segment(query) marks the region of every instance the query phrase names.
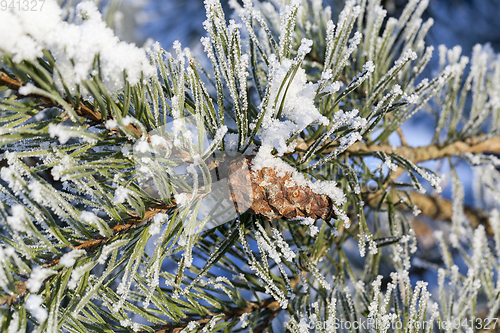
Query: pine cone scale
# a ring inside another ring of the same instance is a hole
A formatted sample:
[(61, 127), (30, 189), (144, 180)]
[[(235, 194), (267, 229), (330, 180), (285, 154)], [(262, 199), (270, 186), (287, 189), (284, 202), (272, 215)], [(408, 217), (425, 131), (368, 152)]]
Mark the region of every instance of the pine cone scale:
[[(265, 167), (257, 171), (251, 170), (250, 166), (253, 156), (246, 156), (244, 162), (240, 161), (233, 163), (229, 166), (229, 180), (232, 190), (232, 198), (235, 203), (240, 202), (244, 202), (245, 204), (236, 205), (237, 209), (240, 213), (247, 212), (256, 215), (262, 215), (269, 219), (281, 218), (290, 219), (300, 217), (318, 219), (328, 219), (334, 217), (331, 201), (324, 195), (320, 195), (313, 192), (311, 188), (295, 185), (295, 183), (289, 174), (279, 176), (273, 168)], [(245, 207), (250, 207), (247, 209), (241, 209)]]

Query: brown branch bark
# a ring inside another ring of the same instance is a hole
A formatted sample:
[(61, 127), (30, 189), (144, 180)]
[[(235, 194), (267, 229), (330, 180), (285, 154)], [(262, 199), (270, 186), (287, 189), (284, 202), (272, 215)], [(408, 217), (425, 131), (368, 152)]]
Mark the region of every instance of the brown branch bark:
[[(483, 153), (500, 154), (500, 137), (495, 137), (484, 139), (484, 136), (476, 136), (462, 141), (458, 141), (445, 146), (440, 147), (436, 145), (432, 145), (419, 147), (400, 146), (393, 149), (393, 146), (387, 144), (373, 145), (368, 145), (364, 142), (358, 142), (348, 148), (347, 152), (360, 154), (378, 151), (389, 153), (394, 153), (404, 157), (415, 163), (455, 156), (465, 153)], [(433, 197), (415, 192), (411, 192), (411, 199), (421, 211), (421, 214), (431, 218), (450, 222), (453, 214), (451, 201), (440, 197)], [(470, 206), (464, 206), (464, 212), (474, 228), (482, 224), (489, 234), (493, 234), (487, 214), (482, 211)], [(377, 197), (380, 201), (381, 193), (367, 194), (367, 201), (377, 202)], [(306, 150), (310, 145), (300, 138), (297, 148), (301, 150)], [(322, 152), (327, 153), (332, 151), (336, 148), (327, 148)], [(400, 175), (403, 170), (401, 169), (396, 172), (396, 178)]]
[[(177, 208), (176, 207), (175, 199), (171, 205), (154, 205), (149, 207), (145, 214), (143, 219), (136, 215), (128, 219), (127, 219), (125, 223), (116, 225), (112, 229), (113, 233), (112, 237), (108, 238), (101, 236), (95, 237), (97, 238), (87, 240), (77, 246), (73, 247), (73, 249), (79, 249), (90, 250), (94, 248), (99, 245), (104, 244), (108, 242), (113, 239), (117, 235), (129, 231), (129, 230), (141, 225), (152, 218), (159, 213), (164, 213), (171, 209)], [(55, 259), (55, 260), (49, 263), (44, 265), (43, 267), (51, 267), (56, 265), (59, 263), (59, 259)]]
[[(450, 222), (453, 216), (452, 201), (444, 198), (427, 195), (416, 192), (409, 192), (411, 200), (418, 208), (421, 212), (420, 214), (427, 217), (438, 220)], [(464, 213), (475, 229), (480, 225), (483, 225), (488, 234), (492, 235), (493, 231), (489, 223), (489, 219), (486, 213), (480, 210), (470, 206), (464, 206)], [(365, 196), (366, 202), (371, 206), (377, 206), (382, 196), (382, 193), (377, 192)], [(406, 205), (401, 205), (405, 211), (409, 211)]]
[[(483, 136), (476, 136), (462, 141), (458, 141), (445, 146), (440, 147), (436, 145), (431, 145), (418, 147), (402, 146), (396, 147), (393, 151), (393, 146), (386, 144), (368, 145), (364, 142), (357, 142), (347, 149), (347, 152), (357, 154), (369, 153), (378, 151), (388, 153), (394, 153), (404, 157), (410, 160), (414, 163), (430, 160), (441, 159), (447, 157), (458, 156), (464, 153), (487, 153), (500, 154), (500, 137), (493, 137), (485, 140)], [(298, 139), (297, 149), (305, 150), (311, 145), (302, 139)], [(323, 153), (328, 153), (333, 151), (336, 147), (331, 147), (323, 150)]]
[(6, 304), (10, 306), (14, 304), (18, 301), (19, 298), (23, 297), (26, 293), (27, 291), (26, 282), (23, 281), (18, 283), (15, 287), (17, 293), (18, 294), (8, 295), (2, 298), (0, 298), (0, 306), (2, 306)]
[[(495, 137), (484, 140), (484, 136), (476, 136), (478, 137), (469, 138), (463, 141), (458, 141), (442, 147), (436, 145), (432, 145), (420, 147), (414, 147), (404, 146), (396, 147), (394, 153), (407, 158), (413, 162), (416, 163), (429, 160), (441, 159), (447, 157), (457, 156), (466, 153), (487, 153), (500, 154), (500, 137)], [(358, 142), (349, 148), (348, 151), (352, 153), (362, 153), (365, 151), (382, 151), (388, 153), (393, 153), (392, 146), (384, 144), (380, 145), (367, 145), (363, 142)]]
[[(453, 213), (452, 205), (453, 205), (452, 201), (439, 197), (434, 197), (416, 192), (412, 192), (410, 196), (412, 200), (422, 212), (423, 215), (434, 219), (446, 221), (451, 221)], [(489, 223), (489, 219), (485, 212), (470, 206), (464, 206), (464, 213), (475, 229), (480, 225), (483, 225), (488, 233), (492, 235), (493, 231)]]

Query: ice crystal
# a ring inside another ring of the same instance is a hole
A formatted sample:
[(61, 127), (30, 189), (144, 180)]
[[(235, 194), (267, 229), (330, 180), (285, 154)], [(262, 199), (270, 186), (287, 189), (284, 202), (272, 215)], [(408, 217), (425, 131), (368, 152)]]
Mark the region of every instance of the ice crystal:
[(75, 249), (67, 253), (62, 256), (59, 262), (60, 264), (65, 266), (66, 267), (72, 267), (76, 262), (76, 260), (86, 253), (84, 250), (79, 249)]
[(68, 288), (72, 290), (76, 289), (80, 280), (86, 272), (87, 272), (95, 265), (91, 262), (88, 263), (77, 267), (73, 269), (71, 276), (71, 278), (68, 283)]
[(40, 289), (45, 280), (46, 279), (51, 276), (55, 274), (57, 274), (57, 272), (51, 269), (40, 267), (35, 267), (31, 273), (26, 285), (29, 290), (34, 293), (37, 293)]
[(24, 206), (20, 205), (14, 205), (11, 209), (11, 216), (7, 217), (7, 222), (13, 229), (18, 231), (21, 232), (26, 232), (31, 233), (30, 230), (29, 224), (26, 222), (31, 219), (30, 218), (25, 209)]
[(32, 313), (34, 317), (38, 320), (39, 323), (44, 323), (48, 316), (48, 314), (47, 310), (43, 307), (42, 306), (43, 302), (43, 298), (40, 296), (35, 294), (31, 294), (27, 299), (25, 305), (26, 310), (27, 310)]

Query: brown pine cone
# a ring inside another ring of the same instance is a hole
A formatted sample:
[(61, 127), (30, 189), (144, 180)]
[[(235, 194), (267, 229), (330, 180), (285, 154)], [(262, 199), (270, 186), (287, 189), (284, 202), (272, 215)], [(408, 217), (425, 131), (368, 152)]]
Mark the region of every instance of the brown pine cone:
[[(229, 181), (232, 191), (231, 195), (238, 211), (262, 215), (269, 219), (281, 218), (290, 219), (298, 217), (309, 217), (315, 219), (321, 219), (325, 220), (334, 217), (333, 209), (331, 200), (325, 195), (320, 195), (315, 193), (308, 187), (299, 186), (295, 185), (289, 174), (281, 177), (276, 174), (275, 170), (265, 167), (258, 171), (252, 171), (250, 167), (253, 156), (244, 156), (246, 157), (233, 162), (229, 167)], [(252, 199), (249, 192), (250, 186), (252, 190)]]

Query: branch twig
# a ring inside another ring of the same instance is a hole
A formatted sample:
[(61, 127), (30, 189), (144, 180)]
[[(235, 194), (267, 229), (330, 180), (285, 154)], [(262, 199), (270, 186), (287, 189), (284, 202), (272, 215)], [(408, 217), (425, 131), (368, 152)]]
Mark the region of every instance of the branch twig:
[[(125, 232), (143, 224), (159, 213), (163, 213), (177, 206), (174, 200), (171, 205), (158, 205), (150, 206), (146, 212), (144, 218), (142, 218), (135, 216), (129, 219), (123, 224), (116, 225), (112, 229), (114, 236), (107, 238), (101, 236), (87, 240), (81, 244), (72, 249), (83, 249), (88, 251), (97, 246), (108, 242), (114, 238), (118, 234)], [(7, 295), (0, 298), (0, 306), (5, 304), (12, 305), (22, 298), (27, 292), (26, 281), (21, 281), (16, 286), (17, 294)], [(46, 268), (55, 266), (59, 263), (60, 257), (42, 266)]]
[[(360, 154), (378, 151), (388, 153), (394, 153), (406, 158), (415, 163), (431, 160), (440, 159), (448, 157), (458, 156), (465, 153), (485, 153), (500, 154), (500, 137), (495, 137), (484, 139), (484, 136), (477, 136), (461, 141), (457, 141), (442, 147), (436, 145), (432, 145), (417, 147), (404, 146), (396, 147), (386, 144), (368, 145), (364, 142), (357, 142), (347, 149), (347, 152)], [(311, 143), (307, 143), (302, 139), (298, 139), (297, 149), (305, 150), (309, 147)], [(323, 150), (323, 153), (328, 153), (334, 150), (334, 146)], [(326, 144), (332, 143), (328, 141)]]
[[(103, 121), (101, 112), (99, 110), (95, 110), (88, 107), (82, 102), (77, 106), (79, 107), (75, 109), (76, 114), (80, 116), (90, 120), (96, 123), (100, 123)], [(21, 82), (8, 76), (5, 72), (0, 71), (0, 86), (7, 86), (8, 88), (17, 92), (24, 84)], [(53, 101), (46, 97), (33, 94), (26, 96), (35, 98), (41, 101), (48, 106), (59, 106), (53, 103)], [(141, 137), (142, 132), (132, 124), (130, 124), (125, 127), (137, 135)]]
[[(416, 192), (408, 192), (412, 201), (418, 208), (421, 212), (420, 214), (427, 217), (438, 220), (450, 222), (453, 214), (452, 201), (439, 197), (430, 196)], [(471, 223), (472, 227), (476, 229), (479, 225), (483, 225), (488, 234), (492, 235), (493, 231), (489, 223), (489, 219), (486, 213), (480, 210), (470, 206), (464, 206), (464, 213)], [(371, 206), (377, 206), (383, 194), (378, 192), (366, 195), (365, 200)], [(408, 210), (408, 206), (400, 205), (403, 209)]]
[[(446, 221), (451, 221), (453, 213), (453, 205), (452, 201), (439, 197), (435, 197), (415, 192), (411, 192), (410, 196), (412, 200), (422, 212), (422, 214), (430, 218)], [(486, 213), (480, 210), (470, 206), (464, 206), (464, 213), (470, 222), (473, 228), (477, 228), (479, 225), (483, 225), (486, 231), (491, 235), (494, 233), (489, 223), (489, 219)]]
[[(267, 325), (269, 321), (273, 318), (281, 311), (281, 307), (278, 301), (271, 297), (261, 302), (247, 302), (245, 308), (229, 308), (225, 313), (224, 317), (220, 318), (217, 322), (228, 320), (233, 318), (238, 317), (246, 313), (254, 312), (255, 311), (268, 310), (271, 312), (268, 319), (261, 325), (254, 330), (255, 333), (259, 333), (263, 332)], [(167, 325), (156, 331), (156, 333), (177, 333), (183, 330), (192, 321), (198, 322), (200, 325), (204, 325), (208, 323), (216, 314), (212, 314), (210, 317), (202, 318), (185, 322), (174, 324)]]

